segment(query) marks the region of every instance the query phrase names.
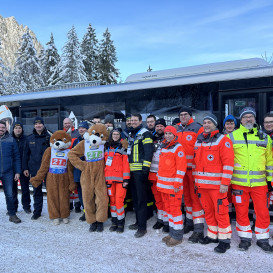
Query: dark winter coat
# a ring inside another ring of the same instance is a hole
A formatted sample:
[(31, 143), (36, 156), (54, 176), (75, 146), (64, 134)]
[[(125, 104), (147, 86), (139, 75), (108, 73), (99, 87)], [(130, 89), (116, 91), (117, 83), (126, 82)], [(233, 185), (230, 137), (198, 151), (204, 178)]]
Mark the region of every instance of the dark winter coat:
[(11, 171), (13, 171), (20, 174), (21, 172), (21, 163), (20, 156), (17, 144), (16, 143), (12, 136), (11, 136), (7, 131), (4, 136), (0, 139), (0, 177), (1, 177), (5, 174)]
[(40, 167), (43, 155), (45, 151), (49, 146), (50, 148), (50, 136), (45, 127), (43, 131), (40, 136), (36, 131), (37, 130), (33, 129), (33, 134), (32, 134), (27, 137), (26, 146), (26, 151), (24, 155), (23, 164), (23, 170), (29, 170), (31, 176), (35, 176)]

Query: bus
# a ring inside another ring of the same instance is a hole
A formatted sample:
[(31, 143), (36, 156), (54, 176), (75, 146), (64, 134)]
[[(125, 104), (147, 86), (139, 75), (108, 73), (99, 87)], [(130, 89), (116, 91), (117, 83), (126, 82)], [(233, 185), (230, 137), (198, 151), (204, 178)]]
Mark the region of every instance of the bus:
[(57, 89), (26, 93), (4, 96), (0, 96), (0, 105), (7, 105), (11, 111), (15, 120), (19, 119), (23, 124), (26, 135), (33, 131), (33, 121), (36, 116), (41, 116), (44, 120), (47, 129), (53, 132), (62, 128), (62, 120), (72, 114), (79, 121), (85, 120), (89, 121), (96, 117), (104, 118), (108, 114), (114, 115), (115, 126), (124, 128), (126, 114), (140, 113), (145, 121), (148, 114), (153, 114), (158, 118), (164, 118), (169, 126), (178, 115), (179, 109), (184, 105), (192, 108), (193, 116), (196, 121), (202, 123), (202, 117), (210, 111), (218, 117), (220, 129), (223, 120), (229, 113), (238, 118), (240, 110), (247, 106), (253, 107), (257, 112), (257, 123), (261, 125), (264, 114), (273, 109), (273, 66), (264, 60), (257, 58), (248, 59), (209, 64), (180, 68), (134, 74), (128, 77), (124, 83), (108, 85), (98, 85), (86, 86), (76, 85), (65, 88), (55, 87)]

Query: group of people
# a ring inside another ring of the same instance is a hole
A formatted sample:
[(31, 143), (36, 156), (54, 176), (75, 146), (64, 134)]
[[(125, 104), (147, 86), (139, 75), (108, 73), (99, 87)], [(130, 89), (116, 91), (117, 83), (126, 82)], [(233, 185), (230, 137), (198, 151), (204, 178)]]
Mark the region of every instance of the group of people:
[[(153, 194), (157, 211), (157, 220), (152, 229), (160, 229), (167, 234), (162, 240), (167, 246), (171, 247), (181, 244), (184, 234), (192, 232), (188, 240), (191, 243), (211, 244), (218, 243), (213, 251), (224, 254), (229, 248), (232, 233), (230, 224), (229, 209), (233, 203), (236, 213), (236, 229), (240, 238), (239, 249), (246, 252), (251, 245), (252, 229), (256, 235), (257, 245), (266, 252), (273, 252), (273, 248), (269, 243), (269, 230), (270, 218), (268, 209), (272, 187), (273, 160), (272, 155), (273, 114), (269, 113), (264, 117), (264, 131), (260, 130), (256, 124), (256, 111), (251, 107), (244, 107), (240, 113), (240, 124), (238, 128), (236, 119), (231, 115), (225, 117), (223, 135), (217, 130), (218, 122), (217, 117), (211, 113), (204, 116), (202, 126), (193, 120), (191, 107), (182, 107), (178, 113), (179, 119), (174, 121), (173, 126), (166, 126), (165, 120), (151, 115), (146, 118), (147, 127), (143, 126), (141, 114), (134, 114), (126, 117), (126, 129), (115, 128), (113, 116), (105, 116), (105, 125), (110, 132), (109, 139), (105, 146), (105, 180), (110, 200), (110, 211), (112, 223), (109, 231), (124, 232), (125, 216), (124, 202), (128, 186), (131, 191), (136, 218), (136, 222), (127, 228), (137, 232), (133, 235), (137, 238), (143, 237), (147, 232), (148, 207), (147, 192), (150, 186)], [(0, 178), (3, 184), (9, 218), (11, 222), (17, 223), (21, 222), (16, 213), (18, 207), (17, 192), (17, 180), (21, 182), (23, 210), (27, 213), (31, 213), (29, 187), (29, 176), (35, 176), (40, 166), (44, 151), (49, 145), (50, 136), (46, 129), (42, 118), (36, 116), (32, 135), (24, 137), (23, 124), (15, 121), (11, 135), (8, 133), (5, 123), (0, 120), (1, 169)], [(84, 134), (88, 131), (89, 125), (87, 121), (81, 122), (76, 131), (70, 119), (66, 118), (63, 123), (64, 129), (72, 134), (73, 143), (70, 148), (75, 147), (79, 142), (84, 140)], [(43, 204), (42, 185), (33, 190), (34, 208), (31, 220), (37, 220), (41, 215)], [(78, 186), (77, 192), (80, 206), (84, 207), (80, 182), (81, 171), (74, 168), (74, 180)], [(255, 220), (252, 228), (248, 216), (250, 198), (254, 204)], [(103, 231), (103, 223), (95, 222), (90, 225), (90, 232)], [(207, 225), (206, 237), (204, 233), (204, 226), (205, 220)], [(101, 123), (99, 119), (93, 119), (93, 123)], [(79, 219), (85, 221), (85, 213)], [(123, 146), (123, 140), (127, 142), (127, 146)]]

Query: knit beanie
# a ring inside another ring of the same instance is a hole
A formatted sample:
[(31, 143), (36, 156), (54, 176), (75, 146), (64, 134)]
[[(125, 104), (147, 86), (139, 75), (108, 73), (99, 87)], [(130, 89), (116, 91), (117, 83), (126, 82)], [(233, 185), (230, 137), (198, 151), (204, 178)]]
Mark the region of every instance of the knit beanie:
[(165, 127), (166, 127), (166, 123), (164, 119), (163, 118), (159, 118), (159, 119), (155, 121), (155, 126), (160, 124), (164, 126)]
[(192, 109), (189, 107), (185, 106), (181, 108), (179, 112), (179, 116), (181, 112), (187, 112), (191, 117), (192, 115)]
[(217, 117), (213, 114), (211, 113), (207, 114), (203, 119), (203, 121), (207, 119), (212, 121), (215, 125), (216, 127), (218, 123)]
[(164, 133), (169, 132), (173, 134), (175, 136), (177, 136), (177, 131), (175, 127), (171, 126), (167, 126), (164, 131)]
[(250, 107), (247, 107), (243, 108), (240, 112), (240, 120), (241, 120), (243, 116), (247, 114), (250, 114), (254, 115), (255, 119), (256, 117), (256, 110), (255, 112), (254, 108)]
[(43, 124), (44, 126), (44, 122), (43, 118), (39, 117), (36, 117), (34, 120), (34, 124), (39, 123)]

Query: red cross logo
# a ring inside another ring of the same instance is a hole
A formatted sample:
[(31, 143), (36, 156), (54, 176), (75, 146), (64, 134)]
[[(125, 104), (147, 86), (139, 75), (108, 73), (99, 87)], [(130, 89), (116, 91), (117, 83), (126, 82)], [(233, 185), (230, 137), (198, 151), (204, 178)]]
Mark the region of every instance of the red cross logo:
[(211, 161), (214, 159), (214, 156), (212, 155), (208, 155), (207, 158), (210, 162)]

